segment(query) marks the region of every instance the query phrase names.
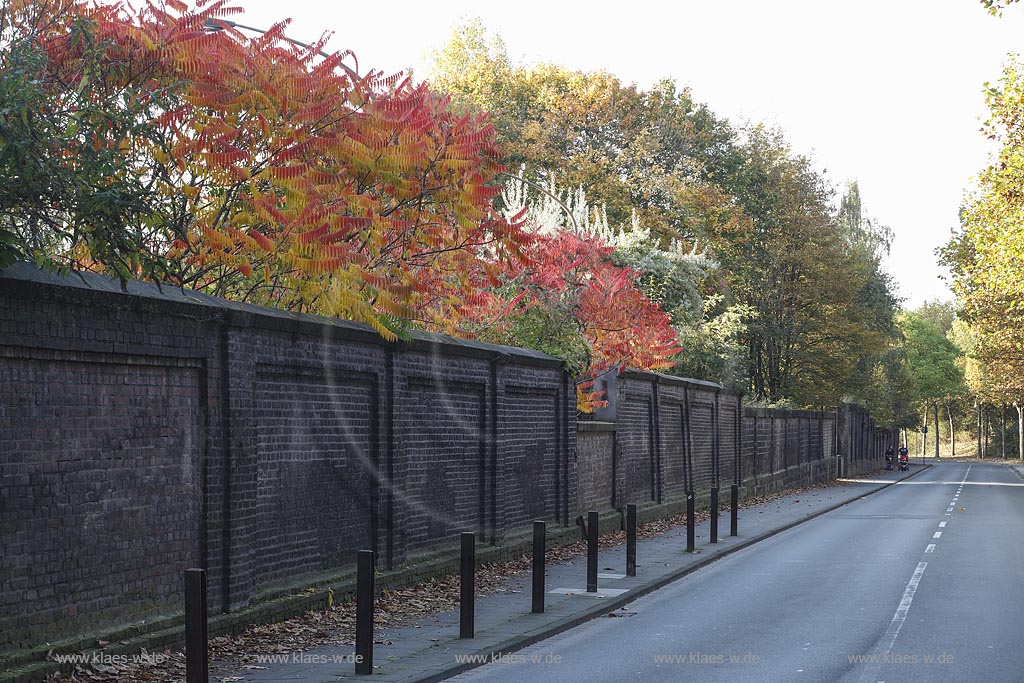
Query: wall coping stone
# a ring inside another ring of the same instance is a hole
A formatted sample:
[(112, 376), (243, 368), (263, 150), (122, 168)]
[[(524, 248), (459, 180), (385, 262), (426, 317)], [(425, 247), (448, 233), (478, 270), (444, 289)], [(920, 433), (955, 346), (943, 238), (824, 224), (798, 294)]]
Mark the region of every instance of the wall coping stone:
[(669, 384), (682, 385), (714, 391), (717, 393), (733, 396), (738, 396), (741, 394), (725, 389), (722, 385), (707, 381), (690, 378), (685, 378), (657, 373), (651, 371), (628, 368), (622, 372), (621, 377), (632, 379), (656, 381), (662, 384)]

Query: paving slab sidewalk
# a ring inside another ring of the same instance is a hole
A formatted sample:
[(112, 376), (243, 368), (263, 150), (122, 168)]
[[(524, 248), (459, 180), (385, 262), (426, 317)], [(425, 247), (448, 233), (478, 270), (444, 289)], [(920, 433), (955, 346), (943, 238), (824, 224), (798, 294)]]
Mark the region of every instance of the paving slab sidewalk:
[(740, 549), (922, 472), (926, 466), (914, 465), (909, 473), (886, 471), (843, 480), (833, 487), (812, 489), (739, 510), (738, 536), (729, 536), (729, 513), (720, 516), (718, 543), (710, 543), (710, 520), (695, 525), (697, 553), (686, 553), (685, 526), (675, 527), (637, 543), (637, 576), (625, 577), (625, 543), (600, 551), (598, 593), (586, 593), (586, 557), (580, 557), (570, 562), (548, 564), (546, 575), (546, 606), (543, 614), (531, 614), (531, 578), (529, 572), (508, 579), (498, 592), (477, 599), (474, 639), (459, 639), (459, 614), (457, 610), (419, 618), (414, 625), (378, 630), (375, 639), (373, 677), (354, 674), (354, 647), (330, 645), (268, 658), (253, 669), (218, 662), (210, 680), (252, 683), (366, 681), (381, 683), (432, 683), (495, 660), (596, 617), (607, 615), (636, 599)]

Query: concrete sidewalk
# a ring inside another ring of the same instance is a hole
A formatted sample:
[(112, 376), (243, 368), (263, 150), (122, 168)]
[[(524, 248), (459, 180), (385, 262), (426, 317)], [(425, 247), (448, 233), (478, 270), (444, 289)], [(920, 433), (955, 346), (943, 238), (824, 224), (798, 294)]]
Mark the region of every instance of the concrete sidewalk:
[[(696, 525), (697, 553), (685, 553), (685, 526), (677, 527), (637, 543), (637, 577), (625, 577), (625, 544), (600, 552), (598, 593), (586, 593), (586, 557), (547, 566), (546, 612), (532, 615), (529, 572), (509, 579), (500, 592), (477, 599), (475, 618), (476, 638), (459, 640), (459, 611), (442, 613), (419, 619), (416, 625), (377, 631), (372, 680), (381, 683), (429, 683), (442, 680), (491, 660), (495, 660), (596, 617), (603, 616), (722, 557), (921, 472), (923, 465), (913, 464), (909, 473), (894, 471), (843, 480), (836, 486), (788, 495), (769, 502), (739, 509), (738, 537), (729, 537), (729, 513), (720, 516), (718, 544), (710, 544), (710, 521)], [(320, 683), (331, 681), (367, 681), (370, 677), (354, 675), (354, 647), (324, 646), (312, 650), (282, 655), (258, 665), (265, 669), (235, 668), (219, 662), (210, 680), (262, 683), (289, 681)]]

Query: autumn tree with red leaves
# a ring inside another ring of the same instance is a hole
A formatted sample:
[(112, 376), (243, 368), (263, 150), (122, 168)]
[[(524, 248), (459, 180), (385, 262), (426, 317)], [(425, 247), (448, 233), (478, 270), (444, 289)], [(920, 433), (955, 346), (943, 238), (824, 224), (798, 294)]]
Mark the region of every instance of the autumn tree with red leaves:
[(487, 341), (538, 348), (566, 360), (571, 370), (580, 375), (593, 375), (620, 364), (655, 371), (673, 365), (669, 358), (678, 351), (678, 336), (668, 315), (637, 288), (638, 273), (615, 265), (611, 259), (613, 249), (592, 236), (563, 232), (554, 234), (534, 234), (523, 260), (507, 261), (502, 265), (497, 283), (488, 282), (487, 273), (465, 270), (465, 290), (475, 292), (472, 296), (439, 298), (429, 308), (431, 327), (444, 325), (449, 333), (476, 336)]

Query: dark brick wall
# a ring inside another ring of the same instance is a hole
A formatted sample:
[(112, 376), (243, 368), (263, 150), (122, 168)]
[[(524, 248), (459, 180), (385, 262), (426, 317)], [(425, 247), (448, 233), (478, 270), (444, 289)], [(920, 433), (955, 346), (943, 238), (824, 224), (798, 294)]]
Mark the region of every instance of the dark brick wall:
[(564, 396), (559, 385), (550, 374), (545, 375), (529, 368), (518, 368), (504, 373), (504, 399), (498, 407), (501, 412), (500, 427), (497, 437), (497, 446), (501, 453), (497, 475), (503, 497), (497, 501), (495, 513), (504, 517), (497, 527), (508, 529), (525, 525), (536, 519), (556, 519), (565, 522), (566, 494), (572, 484), (575, 466), (571, 467), (565, 436), (565, 415)]
[(620, 383), (621, 392), (617, 410), (619, 428), (617, 435), (621, 456), (618, 461), (617, 504), (622, 505), (629, 502), (642, 503), (655, 499), (655, 474), (657, 466), (657, 456), (655, 440), (656, 428), (652, 385), (625, 378)]
[(833, 436), (834, 432), (835, 412), (744, 408), (742, 455), (741, 471), (744, 479), (756, 480), (795, 468), (803, 472), (820, 472), (816, 466), (808, 470), (807, 466), (835, 457)]
[[(400, 362), (396, 359), (396, 385), (395, 428), (398, 438), (396, 460), (403, 465), (404, 475), (399, 485), (405, 547), (413, 551), (423, 549), (463, 531), (475, 531), (484, 536), (486, 528), (489, 474), (493, 467), (488, 446), (490, 412), (487, 408), (489, 372), (488, 363), (482, 359), (459, 363), (457, 359), (415, 353)], [(428, 452), (432, 457), (421, 457)]]
[(888, 430), (878, 426), (865, 408), (857, 405), (843, 403), (839, 406), (836, 427), (837, 453), (842, 461), (843, 474), (855, 474), (876, 469), (883, 460), (886, 447), (891, 445), (895, 448), (898, 441), (896, 430)]
[(392, 567), (450, 542), (463, 530), (477, 531), (483, 542), (494, 542), (537, 517), (566, 525), (577, 506), (575, 392), (559, 361), (535, 352), (423, 334), (392, 345), (362, 325), (224, 302), (193, 293), (129, 282), (128, 291), (97, 275), (62, 279), (20, 264), (0, 274), (0, 545), (0, 652), (181, 612), (181, 572), (192, 565), (208, 568), (210, 609), (230, 611), (260, 596), (351, 568), (358, 548), (376, 549), (382, 566)]
[(708, 491), (713, 486), (727, 487), (732, 485), (737, 459), (740, 398), (714, 384), (630, 370), (621, 374), (617, 382), (615, 441), (621, 456), (615, 460), (616, 507), (627, 503), (666, 502), (684, 497), (687, 490)]
[(375, 490), (371, 474), (376, 464), (376, 398), (373, 384), (362, 377), (336, 374), (328, 379), (321, 373), (306, 375), (299, 370), (260, 366), (254, 390), (260, 401), (256, 402), (255, 419), (257, 463), (256, 513), (263, 540), (258, 556), (257, 583), (268, 583), (328, 570), (348, 562), (354, 552), (362, 548), (373, 548), (376, 540), (370, 519)]
[[(40, 644), (54, 634), (69, 634), (95, 620), (111, 621), (122, 613), (124, 601), (140, 605), (140, 618), (160, 611), (160, 605), (177, 598), (181, 567), (199, 561), (203, 438), (201, 368), (194, 363), (127, 356), (8, 347), (0, 349), (0, 505), (4, 553), (0, 557), (0, 632), (9, 622)], [(166, 498), (168, 488), (181, 494)]]
[[(740, 397), (710, 383), (630, 370), (620, 374), (614, 383), (613, 409), (603, 411), (601, 423), (580, 422), (578, 513), (591, 509), (620, 508), (627, 504), (669, 503), (683, 499), (688, 489), (703, 497), (715, 486), (725, 491), (734, 483), (745, 487), (751, 494), (813, 484), (838, 476), (842, 456), (845, 475), (863, 472), (879, 467), (886, 440), (895, 438), (892, 433), (877, 427), (863, 408), (844, 404), (834, 411), (761, 409), (742, 407)], [(838, 452), (836, 443), (837, 429), (841, 441)]]
[(687, 463), (684, 437), (686, 433), (686, 409), (683, 401), (671, 392), (659, 397), (659, 415), (661, 436), (662, 484), (661, 490), (663, 500), (684, 497), (687, 489)]
[(577, 451), (578, 499), (579, 512), (594, 510), (604, 511), (614, 509), (615, 481), (615, 472), (616, 424), (608, 422), (593, 422), (579, 421), (578, 426)]

